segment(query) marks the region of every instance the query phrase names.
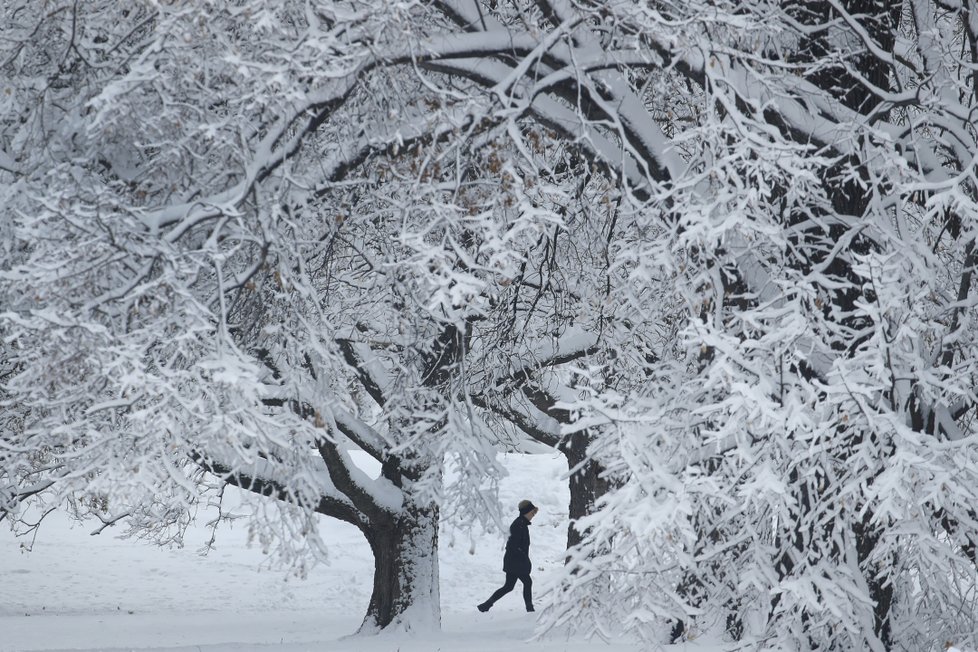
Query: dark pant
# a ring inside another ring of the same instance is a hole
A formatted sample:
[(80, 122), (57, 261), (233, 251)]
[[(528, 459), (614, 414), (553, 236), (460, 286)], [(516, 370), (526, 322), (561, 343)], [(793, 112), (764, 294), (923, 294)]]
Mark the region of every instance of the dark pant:
[(525, 604), (528, 608), (532, 606), (532, 580), (529, 574), (521, 576), (513, 573), (507, 573), (505, 584), (494, 593), (484, 604), (490, 606), (503, 596), (513, 590), (517, 581), (520, 580), (523, 584), (523, 596)]

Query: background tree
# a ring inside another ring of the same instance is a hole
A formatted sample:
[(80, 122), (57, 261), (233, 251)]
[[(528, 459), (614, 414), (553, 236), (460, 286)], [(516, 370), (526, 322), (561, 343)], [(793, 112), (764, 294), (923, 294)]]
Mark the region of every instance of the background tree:
[[(616, 618), (625, 604), (638, 627), (648, 614), (689, 614), (734, 625), (732, 633), (791, 640), (803, 646), (915, 649), (969, 633), (945, 615), (975, 608), (954, 579), (971, 566), (970, 544), (936, 504), (962, 514), (957, 478), (969, 467), (970, 392), (959, 383), (972, 359), (956, 335), (971, 302), (968, 247), (943, 241), (957, 228), (953, 212), (944, 210), (951, 196), (970, 214), (974, 190), (968, 151), (975, 136), (966, 115), (975, 98), (950, 44), (967, 50), (966, 8), (915, 3), (902, 15), (891, 6), (812, 3), (797, 14), (772, 6), (732, 7), (728, 17), (701, 19), (677, 6), (634, 27), (677, 71), (706, 89), (716, 110), (702, 126), (705, 155), (697, 165), (711, 181), (694, 190), (671, 254), (641, 256), (651, 276), (675, 268), (687, 299), (686, 366), (667, 379), (659, 393), (616, 413), (623, 437), (607, 466), (624, 474), (623, 487), (589, 523), (599, 530), (586, 548), (607, 552), (603, 562), (581, 561), (589, 590), (616, 577)], [(696, 26), (678, 35), (655, 27)], [(695, 43), (703, 49), (682, 51), (676, 43)], [(604, 415), (618, 403), (599, 402)], [(650, 576), (662, 591), (649, 591)], [(926, 592), (915, 583), (926, 575)]]

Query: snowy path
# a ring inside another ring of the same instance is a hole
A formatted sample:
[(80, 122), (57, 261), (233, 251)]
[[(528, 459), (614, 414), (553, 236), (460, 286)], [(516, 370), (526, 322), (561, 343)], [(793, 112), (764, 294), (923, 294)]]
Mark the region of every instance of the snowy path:
[[(184, 549), (162, 549), (136, 541), (118, 539), (108, 532), (95, 537), (58, 514), (43, 526), (33, 551), (25, 554), (9, 531), (0, 529), (0, 652), (34, 652), (60, 650), (152, 650), (172, 652), (437, 652), (579, 652), (588, 651), (635, 652), (646, 648), (637, 644), (555, 639), (533, 642), (534, 615), (524, 613), (518, 591), (504, 599), (487, 615), (473, 609), (504, 579), (499, 568), (504, 538), (498, 533), (468, 535), (446, 526), (441, 535), (443, 629), (440, 633), (348, 638), (360, 624), (369, 596), (373, 564), (361, 533), (339, 521), (323, 520), (333, 562), (314, 568), (304, 580), (269, 566), (259, 549), (248, 545), (246, 528), (239, 526), (221, 531), (215, 549), (203, 557), (197, 551), (210, 535), (202, 528), (189, 531)], [(505, 505), (515, 505), (527, 487), (533, 487), (532, 498), (542, 509), (532, 529), (535, 587), (542, 589), (561, 563), (566, 523), (566, 488), (559, 475), (567, 468), (562, 459), (547, 455), (517, 456), (508, 462), (513, 476), (504, 480), (500, 496)], [(709, 650), (714, 648), (690, 646), (672, 650)]]
[[(347, 634), (359, 624), (359, 618), (327, 617), (316, 611), (295, 612), (272, 610), (259, 614), (216, 613), (125, 615), (70, 615), (0, 618), (0, 630), (5, 641), (0, 649), (20, 652), (64, 650), (133, 650), (227, 652), (234, 650), (265, 650), (277, 652), (317, 651), (410, 652), (432, 652), (436, 650), (481, 650), (487, 652), (505, 652), (521, 649), (543, 652), (583, 648), (585, 643), (564, 641), (526, 642), (532, 636), (533, 622), (527, 617), (512, 613), (483, 619), (457, 614), (446, 616), (442, 633), (415, 636), (348, 638)], [(634, 646), (607, 646), (596, 645), (611, 652), (636, 650)]]

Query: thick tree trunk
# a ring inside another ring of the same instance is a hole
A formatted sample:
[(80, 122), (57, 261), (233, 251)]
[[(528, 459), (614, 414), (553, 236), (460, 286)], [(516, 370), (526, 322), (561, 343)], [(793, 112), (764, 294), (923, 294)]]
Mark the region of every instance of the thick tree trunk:
[(440, 630), (440, 605), (438, 551), (438, 508), (432, 505), (408, 505), (402, 513), (374, 518), (369, 528), (364, 531), (372, 550), (375, 563), (373, 589), (366, 615), (359, 633), (373, 633), (385, 628)]
[(595, 503), (607, 490), (606, 481), (601, 477), (602, 467), (596, 462), (588, 458), (587, 449), (589, 440), (586, 433), (576, 433), (559, 447), (567, 460), (569, 472), (569, 522), (567, 534), (567, 550), (571, 549), (582, 541), (585, 533), (578, 527), (578, 520), (593, 513)]

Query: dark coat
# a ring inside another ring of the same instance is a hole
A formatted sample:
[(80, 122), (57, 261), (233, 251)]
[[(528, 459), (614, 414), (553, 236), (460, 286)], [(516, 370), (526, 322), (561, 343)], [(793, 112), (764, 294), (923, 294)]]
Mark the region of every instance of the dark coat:
[(531, 523), (521, 515), (513, 521), (510, 527), (510, 535), (506, 545), (506, 550), (503, 562), (503, 571), (508, 574), (514, 574), (520, 576), (529, 576), (531, 571), (531, 562), (528, 554), (530, 539), (528, 527)]

